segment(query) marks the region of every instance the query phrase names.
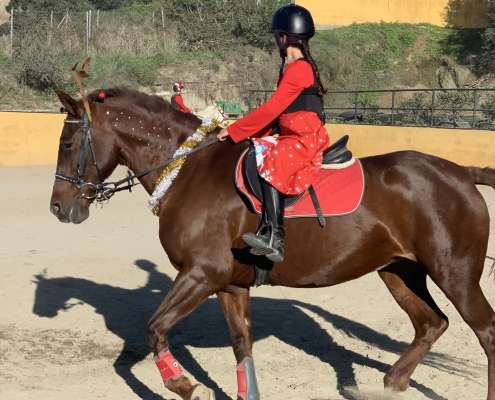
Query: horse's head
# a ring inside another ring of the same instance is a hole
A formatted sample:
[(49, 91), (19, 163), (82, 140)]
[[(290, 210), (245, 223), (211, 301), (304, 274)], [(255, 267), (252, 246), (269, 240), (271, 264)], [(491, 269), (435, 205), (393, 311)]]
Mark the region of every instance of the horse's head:
[[(106, 90), (103, 101), (99, 101), (99, 91), (89, 94), (88, 99), (92, 119), (89, 123), (82, 100), (77, 101), (64, 92), (56, 92), (67, 113), (60, 139), (56, 175), (50, 206), (51, 212), (62, 222), (82, 223), (89, 215), (89, 207), (101, 190), (101, 185), (120, 162), (136, 172), (140, 172), (170, 157), (179, 146), (200, 124), (200, 120), (193, 115), (180, 112), (175, 110), (161, 98), (126, 89), (115, 88)], [(160, 171), (155, 171), (140, 179), (146, 190), (151, 193)]]
[(54, 183), (50, 206), (51, 212), (62, 222), (82, 223), (89, 215), (89, 207), (94, 198), (96, 185), (103, 182), (117, 166), (118, 160), (118, 150), (115, 135), (111, 134), (110, 124), (101, 123), (101, 111), (92, 103), (91, 108), (93, 120), (90, 125), (82, 101), (77, 101), (64, 92), (56, 92), (67, 114), (61, 134), (58, 155), (56, 174), (57, 178)]

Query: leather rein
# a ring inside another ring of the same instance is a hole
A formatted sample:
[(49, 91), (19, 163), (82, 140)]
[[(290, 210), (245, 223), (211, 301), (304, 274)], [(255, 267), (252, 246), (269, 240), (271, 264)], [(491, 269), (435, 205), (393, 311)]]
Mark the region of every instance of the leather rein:
[[(94, 151), (90, 125), (87, 113), (85, 113), (82, 120), (72, 119), (65, 119), (64, 124), (82, 124), (83, 129), (78, 163), (75, 176), (67, 176), (59, 173), (55, 173), (55, 179), (73, 184), (81, 191), (81, 197), (98, 203), (102, 203), (109, 200), (116, 193), (124, 190), (131, 192), (134, 186), (141, 185), (138, 179), (154, 171), (164, 168), (175, 161), (197, 152), (215, 143), (219, 143), (215, 137), (207, 139), (196, 147), (185, 154), (170, 158), (158, 165), (145, 170), (139, 173), (132, 173), (128, 170), (128, 175), (123, 179), (113, 182), (106, 182), (101, 178), (101, 174)], [(86, 162), (88, 151), (91, 155), (92, 161), (97, 171), (98, 183), (89, 182), (84, 179), (84, 175), (86, 170)], [(82, 191), (86, 188), (91, 189), (91, 194), (87, 194)]]

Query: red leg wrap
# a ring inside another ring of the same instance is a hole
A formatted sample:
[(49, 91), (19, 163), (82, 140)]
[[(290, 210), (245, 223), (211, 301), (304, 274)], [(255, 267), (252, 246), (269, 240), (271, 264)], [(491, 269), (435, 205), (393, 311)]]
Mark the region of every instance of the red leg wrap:
[(169, 350), (164, 350), (158, 354), (155, 358), (155, 362), (165, 383), (172, 379), (176, 379), (182, 376), (183, 372), (179, 364), (175, 358)]
[(238, 394), (238, 399), (246, 400), (247, 394), (247, 390), (246, 375), (245, 370), (244, 363), (240, 363), (237, 367), (237, 372)]

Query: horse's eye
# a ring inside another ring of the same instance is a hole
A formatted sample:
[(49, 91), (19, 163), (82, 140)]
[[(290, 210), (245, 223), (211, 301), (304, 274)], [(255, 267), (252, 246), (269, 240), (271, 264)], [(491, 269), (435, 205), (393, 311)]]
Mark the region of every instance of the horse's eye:
[(72, 143), (70, 142), (67, 142), (63, 143), (63, 148), (67, 150), (71, 149), (72, 145)]

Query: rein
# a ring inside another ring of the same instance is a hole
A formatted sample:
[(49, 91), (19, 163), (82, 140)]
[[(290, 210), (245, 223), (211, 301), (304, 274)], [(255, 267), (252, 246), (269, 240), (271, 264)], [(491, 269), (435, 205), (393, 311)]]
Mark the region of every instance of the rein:
[[(91, 131), (88, 116), (85, 112), (82, 120), (70, 120), (66, 119), (63, 123), (78, 124), (83, 124), (83, 131), (81, 141), (81, 147), (79, 156), (79, 160), (76, 171), (76, 176), (72, 177), (57, 173), (55, 175), (56, 180), (60, 180), (74, 184), (77, 188), (81, 190), (82, 196), (80, 197), (90, 200), (95, 200), (98, 204), (109, 200), (115, 193), (126, 190), (132, 193), (132, 188), (141, 184), (135, 181), (148, 174), (155, 171), (166, 167), (170, 164), (178, 160), (200, 151), (218, 142), (214, 135), (211, 139), (207, 139), (196, 147), (184, 154), (170, 158), (158, 165), (147, 169), (139, 173), (132, 173), (129, 170), (126, 178), (113, 182), (106, 182), (101, 179), (101, 175), (96, 158), (92, 142)], [(89, 150), (92, 160), (97, 172), (98, 179), (98, 183), (87, 182), (84, 178), (84, 174), (86, 169), (86, 158)], [(83, 188), (88, 188), (93, 191), (92, 195), (88, 195), (82, 192)]]

